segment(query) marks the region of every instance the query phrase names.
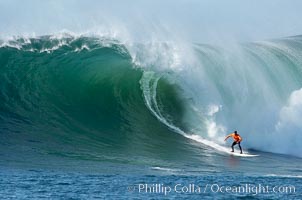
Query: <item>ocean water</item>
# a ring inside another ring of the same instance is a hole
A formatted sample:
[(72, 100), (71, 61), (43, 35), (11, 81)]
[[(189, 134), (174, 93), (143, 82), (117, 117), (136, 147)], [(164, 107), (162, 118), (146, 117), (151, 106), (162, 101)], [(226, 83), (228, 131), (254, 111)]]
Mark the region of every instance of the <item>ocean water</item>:
[[(235, 44), (229, 48), (206, 44), (178, 44), (170, 42), (129, 43), (106, 37), (87, 35), (78, 36), (66, 33), (33, 37), (17, 37), (0, 41), (0, 169), (1, 199), (149, 199), (173, 198), (214, 199), (301, 199), (302, 181), (302, 140), (300, 119), (302, 115), (302, 37), (298, 36), (258, 42)], [(229, 154), (231, 142), (223, 143), (224, 136), (237, 129), (243, 138), (242, 146), (244, 153), (256, 155), (256, 157), (240, 157)]]

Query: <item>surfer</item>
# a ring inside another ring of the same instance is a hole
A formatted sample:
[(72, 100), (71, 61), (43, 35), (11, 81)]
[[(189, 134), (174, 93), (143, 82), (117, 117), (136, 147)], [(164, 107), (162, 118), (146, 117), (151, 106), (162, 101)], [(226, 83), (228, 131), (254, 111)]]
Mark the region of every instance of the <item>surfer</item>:
[(241, 136), (236, 132), (238, 131), (234, 131), (234, 132), (227, 136), (224, 141), (226, 141), (228, 138), (233, 137), (234, 141), (232, 144), (231, 149), (232, 147), (232, 151), (230, 152), (234, 152), (234, 147), (237, 143), (239, 147), (241, 152), (240, 154), (242, 154), (242, 149), (240, 143), (242, 140)]

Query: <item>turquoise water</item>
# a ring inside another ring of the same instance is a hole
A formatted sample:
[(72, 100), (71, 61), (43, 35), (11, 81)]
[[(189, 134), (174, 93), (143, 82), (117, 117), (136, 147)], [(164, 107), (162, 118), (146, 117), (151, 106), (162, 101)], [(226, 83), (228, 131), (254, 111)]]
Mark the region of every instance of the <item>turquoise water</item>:
[[(107, 38), (87, 36), (76, 37), (71, 35), (60, 37), (53, 35), (33, 38), (17, 38), (0, 42), (0, 128), (1, 198), (36, 199), (47, 198), (58, 199), (67, 198), (76, 199), (99, 198), (173, 198), (177, 197), (229, 199), (236, 198), (248, 199), (301, 198), (302, 174), (301, 126), (299, 118), (302, 114), (302, 54), (301, 36), (254, 43), (237, 44), (229, 48), (202, 44), (192, 44), (185, 46), (168, 43), (150, 43), (129, 44)], [(217, 185), (230, 186), (246, 185), (244, 184), (287, 187), (294, 186), (294, 192), (259, 192), (227, 193), (215, 192)], [(138, 188), (144, 184), (159, 184), (172, 188), (178, 183), (184, 186), (194, 184), (204, 189), (206, 185), (215, 189), (193, 193), (172, 191), (166, 196), (160, 192), (144, 192)], [(243, 138), (243, 151), (260, 156), (251, 158), (231, 156), (224, 151), (229, 148), (230, 143), (223, 143), (224, 136), (237, 129)]]

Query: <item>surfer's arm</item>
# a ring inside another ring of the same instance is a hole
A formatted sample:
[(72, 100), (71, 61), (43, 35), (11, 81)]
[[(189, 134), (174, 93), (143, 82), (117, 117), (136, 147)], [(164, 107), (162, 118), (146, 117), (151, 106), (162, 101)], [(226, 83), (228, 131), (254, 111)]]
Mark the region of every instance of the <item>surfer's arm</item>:
[(224, 140), (225, 141), (230, 137), (233, 135), (231, 134), (227, 136)]

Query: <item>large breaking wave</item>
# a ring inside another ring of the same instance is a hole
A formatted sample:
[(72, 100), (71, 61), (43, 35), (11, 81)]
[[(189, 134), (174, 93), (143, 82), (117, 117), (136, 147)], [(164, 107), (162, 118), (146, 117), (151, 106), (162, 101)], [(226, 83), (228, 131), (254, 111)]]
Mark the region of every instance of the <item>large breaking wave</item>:
[(110, 152), (110, 156), (140, 152), (152, 152), (163, 140), (173, 140), (177, 133), (201, 143), (210, 149), (220, 147), (224, 136), (231, 131), (238, 130), (244, 138), (244, 146), (250, 149), (301, 156), (301, 126), (300, 119), (302, 115), (302, 38), (298, 36), (269, 41), (239, 44), (228, 46), (218, 46), (202, 44), (188, 44), (168, 42), (128, 43), (105, 37), (87, 36), (76, 36), (64, 34), (31, 38), (20, 37), (1, 41), (0, 56), (0, 118), (1, 146), (7, 145), (7, 155), (17, 146), (24, 154), (28, 151), (77, 157), (85, 155), (84, 159), (110, 159), (105, 152)]

